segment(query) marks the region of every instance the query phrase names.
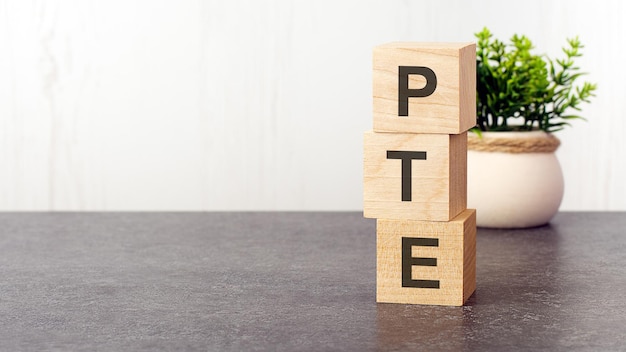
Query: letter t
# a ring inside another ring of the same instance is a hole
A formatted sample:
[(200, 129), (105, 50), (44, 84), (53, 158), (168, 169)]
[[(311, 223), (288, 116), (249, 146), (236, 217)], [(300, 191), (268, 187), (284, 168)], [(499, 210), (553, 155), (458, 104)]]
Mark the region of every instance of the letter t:
[(412, 201), (412, 160), (426, 160), (426, 151), (387, 151), (387, 159), (402, 159), (402, 201)]

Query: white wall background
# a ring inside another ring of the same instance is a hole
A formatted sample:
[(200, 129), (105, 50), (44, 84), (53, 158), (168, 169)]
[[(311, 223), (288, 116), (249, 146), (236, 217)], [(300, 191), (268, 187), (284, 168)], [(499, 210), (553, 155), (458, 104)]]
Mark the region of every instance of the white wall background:
[(578, 35), (586, 46), (581, 66), (591, 74), (586, 79), (600, 83), (597, 99), (583, 110), (589, 121), (574, 121), (575, 126), (558, 134), (563, 143), (558, 153), (567, 180), (562, 210), (626, 210), (625, 168), (626, 96), (625, 73), (626, 7), (622, 0), (502, 1), (498, 0), (378, 1), (370, 0), (248, 1), (156, 1), (152, 0), (52, 1), (1, 0), (0, 5), (0, 210), (358, 210), (362, 208), (362, 133), (371, 128), (371, 47), (389, 41), (474, 41), (473, 34), (486, 25), (502, 40), (516, 33), (526, 34), (534, 41), (538, 51), (558, 56), (566, 37)]

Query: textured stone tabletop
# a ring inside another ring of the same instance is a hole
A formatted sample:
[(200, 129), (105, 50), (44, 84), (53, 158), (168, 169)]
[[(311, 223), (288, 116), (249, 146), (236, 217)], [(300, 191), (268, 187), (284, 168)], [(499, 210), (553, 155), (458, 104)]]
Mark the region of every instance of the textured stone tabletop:
[(560, 213), (549, 226), (524, 230), (478, 230), (477, 248), (477, 290), (465, 307), (413, 306), (375, 303), (375, 222), (359, 213), (4, 213), (0, 214), (0, 351), (195, 351), (265, 351), (472, 350), (595, 351), (626, 350), (626, 213)]

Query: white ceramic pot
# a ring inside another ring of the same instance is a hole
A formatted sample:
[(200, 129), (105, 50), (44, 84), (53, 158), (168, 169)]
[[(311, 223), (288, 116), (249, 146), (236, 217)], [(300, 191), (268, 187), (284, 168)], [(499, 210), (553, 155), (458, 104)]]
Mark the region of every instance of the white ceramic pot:
[[(560, 165), (554, 152), (511, 153), (507, 152), (477, 151), (468, 149), (468, 208), (477, 208), (477, 226), (497, 228), (521, 228), (539, 226), (548, 223), (558, 211), (564, 193), (564, 181)], [(551, 138), (546, 132), (538, 131), (531, 132), (483, 132), (483, 138), (488, 138), (493, 136), (511, 138)]]

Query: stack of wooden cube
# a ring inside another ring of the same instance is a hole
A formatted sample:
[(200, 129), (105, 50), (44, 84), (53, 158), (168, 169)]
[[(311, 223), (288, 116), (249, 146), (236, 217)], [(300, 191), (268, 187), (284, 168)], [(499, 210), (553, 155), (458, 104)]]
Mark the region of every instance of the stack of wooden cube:
[(373, 131), (366, 132), (364, 138), (364, 217), (377, 218), (377, 302), (462, 306), (475, 290), (476, 216), (475, 210), (467, 209), (467, 131), (476, 125), (476, 64), (475, 43), (391, 43), (375, 47), (373, 55)]

